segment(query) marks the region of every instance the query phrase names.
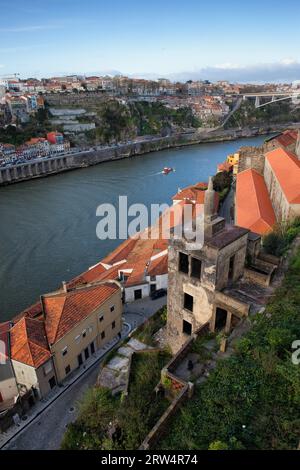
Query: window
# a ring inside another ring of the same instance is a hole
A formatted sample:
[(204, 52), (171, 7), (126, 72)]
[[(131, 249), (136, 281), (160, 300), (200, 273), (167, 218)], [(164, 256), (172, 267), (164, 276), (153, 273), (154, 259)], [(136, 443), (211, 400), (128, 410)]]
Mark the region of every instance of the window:
[(91, 350), (91, 354), (94, 354), (95, 353), (95, 349), (94, 342), (92, 342), (90, 346)]
[(93, 326), (92, 325), (88, 327), (90, 328), (88, 329), (89, 333), (92, 333), (93, 329)]
[(67, 346), (63, 348), (62, 351), (62, 356), (66, 356), (68, 351)]
[(114, 320), (112, 323), (112, 329), (114, 329), (116, 325), (116, 323)]
[(229, 271), (228, 276), (229, 280), (233, 279), (234, 273), (234, 261), (235, 257), (234, 255), (230, 258), (229, 265)]
[(134, 300), (137, 300), (142, 298), (142, 289), (136, 289), (134, 292)]
[(156, 280), (156, 276), (155, 275), (151, 275), (153, 276), (150, 276), (150, 281), (155, 281)]
[(123, 272), (121, 270), (119, 278), (121, 282), (126, 282), (129, 276), (128, 277), (128, 273), (127, 275)]
[(192, 333), (192, 327), (191, 323), (185, 320), (183, 320), (183, 333), (188, 334), (186, 335), (191, 335)]
[(50, 378), (48, 382), (51, 390), (52, 389), (54, 388), (56, 384), (56, 380), (54, 376)]
[(82, 335), (84, 339), (86, 337), (87, 331), (85, 330), (83, 330)]
[(114, 305), (110, 307), (110, 312), (113, 312), (115, 310), (115, 306)]
[(179, 271), (184, 273), (188, 274), (189, 268), (189, 260), (188, 255), (187, 255), (183, 253), (179, 252)]
[(200, 279), (201, 275), (201, 260), (200, 260), (196, 258), (192, 258), (191, 261), (191, 276), (196, 278), (199, 279)]
[(85, 348), (84, 353), (86, 361), (89, 357), (89, 349), (87, 348)]
[(156, 284), (150, 284), (150, 292), (151, 294), (155, 292), (156, 290)]
[(105, 337), (105, 331), (102, 331), (101, 334), (101, 339), (104, 339)]
[(75, 338), (75, 342), (78, 344), (80, 341), (81, 335), (77, 335)]
[(186, 293), (184, 293), (184, 308), (192, 312), (193, 312), (193, 296), (190, 295)]
[(104, 319), (104, 316), (102, 315), (100, 317), (99, 315), (99, 320), (101, 323)]
[(83, 363), (82, 354), (81, 353), (77, 356), (78, 362), (78, 366), (80, 367)]
[(66, 366), (65, 370), (65, 374), (68, 375), (70, 373), (71, 369), (70, 365)]
[(218, 330), (225, 328), (227, 319), (227, 312), (225, 309), (218, 307), (217, 306), (216, 310), (215, 329)]

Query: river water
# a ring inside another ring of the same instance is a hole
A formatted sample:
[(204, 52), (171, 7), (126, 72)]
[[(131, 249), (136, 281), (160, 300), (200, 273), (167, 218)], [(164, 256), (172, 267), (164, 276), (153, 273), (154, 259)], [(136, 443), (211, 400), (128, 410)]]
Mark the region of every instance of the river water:
[[(100, 241), (96, 236), (96, 226), (99, 219), (96, 215), (96, 207), (104, 202), (118, 205), (118, 195), (128, 195), (128, 204), (143, 203), (148, 207), (153, 203), (171, 203), (171, 198), (179, 188), (201, 181), (207, 180), (208, 176), (215, 174), (217, 163), (225, 160), (227, 154), (234, 152), (242, 145), (259, 145), (266, 137), (258, 137), (229, 142), (204, 144), (162, 151), (128, 159), (100, 164), (96, 166), (64, 173), (46, 178), (39, 179), (0, 188), (0, 321), (7, 320), (37, 300), (40, 294), (48, 292), (58, 287), (62, 280), (69, 280), (99, 261), (119, 244), (119, 240)], [(174, 167), (177, 171), (164, 176), (160, 172), (164, 166)]]

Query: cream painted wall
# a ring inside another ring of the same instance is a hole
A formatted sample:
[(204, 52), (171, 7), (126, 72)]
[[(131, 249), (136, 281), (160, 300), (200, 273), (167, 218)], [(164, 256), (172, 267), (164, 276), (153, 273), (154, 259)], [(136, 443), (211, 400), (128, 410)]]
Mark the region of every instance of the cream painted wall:
[(3, 402), (0, 401), (0, 407), (5, 404), (5, 401), (12, 400), (13, 398), (18, 396), (18, 390), (16, 380), (13, 371), (11, 363), (8, 359), (6, 364), (0, 364), (0, 392)]
[[(18, 384), (25, 386), (28, 391), (33, 387), (38, 391), (40, 399), (41, 398), (47, 395), (51, 389), (49, 382), (51, 377), (55, 376), (55, 373), (53, 363), (51, 359), (37, 369), (28, 365), (22, 363), (18, 361), (12, 360), (12, 363), (16, 378)], [(45, 373), (46, 368), (49, 363), (49, 372)]]
[[(87, 317), (79, 323), (61, 339), (51, 346), (58, 382), (62, 382), (67, 375), (65, 368), (69, 365), (71, 372), (79, 367), (78, 358), (79, 354), (82, 354), (83, 363), (85, 360), (85, 356), (84, 352), (87, 347), (89, 350), (89, 357), (91, 354), (90, 346), (93, 341), (95, 350), (101, 348), (108, 342), (114, 338), (122, 330), (122, 318), (123, 308), (121, 296), (121, 290), (118, 290), (98, 308)], [(101, 332), (105, 332), (105, 338), (101, 337)], [(67, 348), (67, 353), (63, 355), (64, 348)], [(112, 322), (115, 322), (115, 328), (112, 328)], [(114, 306), (114, 311), (109, 310)], [(103, 317), (102, 321), (99, 320)]]
[(147, 297), (149, 296), (150, 290), (149, 284), (148, 283), (146, 284), (133, 286), (131, 287), (125, 287), (125, 302), (132, 302), (135, 300), (134, 295), (134, 291), (137, 290), (142, 290), (142, 298)]

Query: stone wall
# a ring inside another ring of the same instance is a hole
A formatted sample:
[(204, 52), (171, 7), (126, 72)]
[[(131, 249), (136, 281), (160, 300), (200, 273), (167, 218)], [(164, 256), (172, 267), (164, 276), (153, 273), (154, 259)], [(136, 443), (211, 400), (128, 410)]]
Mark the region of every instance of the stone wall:
[(165, 412), (159, 419), (155, 425), (149, 433), (141, 445), (139, 450), (146, 450), (154, 446), (155, 444), (162, 435), (167, 428), (169, 422), (172, 417), (176, 412), (180, 405), (186, 400), (188, 393), (189, 387), (187, 383), (182, 389), (177, 396), (170, 405)]
[(195, 340), (209, 332), (209, 324), (206, 323), (188, 340), (169, 362), (162, 371), (162, 380), (166, 378), (170, 379), (172, 386), (177, 392), (171, 403), (167, 409), (159, 419), (155, 425), (145, 438), (139, 449), (140, 450), (146, 450), (154, 446), (167, 429), (169, 421), (183, 402), (192, 397), (194, 386), (192, 383), (183, 380), (175, 375), (175, 371), (178, 366), (192, 349)]

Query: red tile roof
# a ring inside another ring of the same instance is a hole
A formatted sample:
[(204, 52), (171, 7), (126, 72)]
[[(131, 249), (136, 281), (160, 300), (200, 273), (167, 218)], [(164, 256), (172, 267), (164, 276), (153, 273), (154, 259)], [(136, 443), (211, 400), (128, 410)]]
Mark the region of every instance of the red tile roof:
[(226, 171), (227, 172), (232, 170), (233, 164), (234, 163), (230, 163), (226, 161), (223, 162), (217, 165), (217, 171), (220, 172)]
[(24, 317), (14, 325), (10, 330), (11, 354), (12, 359), (30, 366), (37, 368), (50, 359), (51, 355), (49, 350), (45, 331), (43, 322), (26, 317)]
[(135, 238), (130, 238), (121, 243), (115, 250), (105, 257), (102, 261), (102, 263), (107, 264), (113, 264), (123, 260), (127, 258), (128, 254), (132, 251), (136, 243), (137, 243), (138, 237), (133, 237)]
[(300, 204), (300, 162), (294, 154), (282, 148), (278, 148), (271, 151), (266, 154), (266, 158), (269, 163), (282, 190), (288, 202), (292, 204)]
[[(179, 201), (177, 200), (184, 201), (190, 201), (194, 202), (198, 204), (204, 204), (205, 192), (207, 188), (207, 183), (203, 182), (199, 182), (198, 184), (192, 185), (181, 190), (174, 196), (171, 198), (174, 200)], [(219, 196), (217, 192), (215, 192), (215, 210), (219, 209), (218, 208), (219, 200)]]
[(285, 131), (274, 139), (279, 145), (283, 147), (287, 147), (291, 145), (296, 143), (298, 135), (298, 131), (296, 130), (287, 130)]
[(177, 200), (190, 199), (197, 200), (197, 198), (199, 198), (198, 194), (200, 193), (200, 200), (202, 200), (202, 197), (204, 202), (204, 190), (207, 189), (207, 183), (203, 182), (202, 182), (197, 183), (197, 184), (189, 186), (178, 191), (178, 193), (172, 197), (173, 200)]
[(259, 174), (256, 170), (249, 169), (237, 174), (236, 187), (236, 222), (238, 226), (244, 227), (262, 235), (271, 230), (276, 221), (275, 215), (268, 192), (263, 176)]
[(147, 272), (148, 275), (151, 276), (163, 275), (168, 273), (168, 254), (161, 256), (152, 261), (151, 262)]
[(44, 296), (43, 303), (45, 318), (45, 328), (47, 337), (50, 345), (56, 342), (66, 334), (76, 325), (97, 309), (100, 305), (111, 297), (119, 289), (117, 285), (108, 283), (100, 285), (92, 285), (65, 292), (62, 291)]
[(21, 319), (25, 316), (31, 318), (39, 318), (42, 314), (42, 307), (40, 301), (40, 300), (34, 304), (23, 311), (19, 314), (13, 318), (13, 322), (15, 323)]

